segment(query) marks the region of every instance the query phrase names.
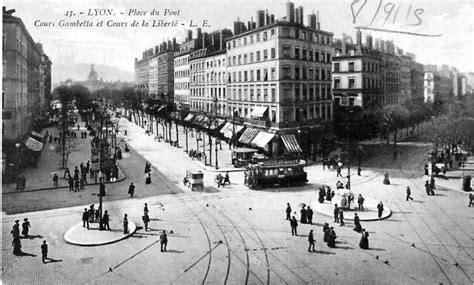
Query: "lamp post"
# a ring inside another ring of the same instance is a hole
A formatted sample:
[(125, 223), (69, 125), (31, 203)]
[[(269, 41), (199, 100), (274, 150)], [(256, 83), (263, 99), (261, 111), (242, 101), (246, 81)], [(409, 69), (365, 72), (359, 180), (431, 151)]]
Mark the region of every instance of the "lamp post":
[(16, 143), (15, 145), (16, 149), (17, 163), (17, 168), (16, 170), (18, 176), (20, 172), (20, 162), (21, 164), (20, 157), (20, 148), (21, 144), (20, 143)]

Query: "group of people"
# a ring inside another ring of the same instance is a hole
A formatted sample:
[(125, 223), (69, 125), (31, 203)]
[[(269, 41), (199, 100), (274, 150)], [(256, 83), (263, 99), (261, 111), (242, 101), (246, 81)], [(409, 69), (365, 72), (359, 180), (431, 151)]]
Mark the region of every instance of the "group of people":
[(319, 187), (319, 197), (318, 199), (319, 203), (323, 203), (326, 198), (327, 201), (331, 201), (335, 194), (336, 193), (332, 190), (331, 190), (330, 186), (323, 186)]
[[(65, 168), (63, 178), (67, 180), (69, 185), (69, 192), (77, 192), (84, 189), (85, 185), (88, 185), (87, 178), (87, 174), (90, 172), (92, 176), (92, 172), (90, 170), (90, 161), (87, 161), (86, 165), (81, 161), (80, 167), (76, 166), (74, 170), (74, 175), (72, 176), (69, 170), (69, 168)], [(52, 179), (54, 187), (59, 187), (58, 183), (59, 177), (55, 172)]]
[[(15, 223), (12, 228), (11, 233), (13, 237), (12, 245), (13, 247), (13, 252), (15, 255), (19, 255), (22, 253), (21, 249), (20, 228), (19, 220), (16, 220)], [(30, 221), (29, 223), (28, 218), (25, 218), (23, 223), (22, 224), (22, 229), (21, 233), (24, 237), (28, 237), (29, 233), (29, 229), (31, 226)]]
[(222, 186), (223, 187), (224, 187), (226, 183), (231, 184), (229, 174), (227, 171), (224, 176), (220, 173), (216, 175), (215, 179), (216, 185), (217, 183), (218, 188)]
[(433, 177), (431, 177), (430, 180), (426, 180), (425, 185), (425, 190), (428, 196), (429, 195), (435, 195), (434, 188), (435, 190), (435, 181)]

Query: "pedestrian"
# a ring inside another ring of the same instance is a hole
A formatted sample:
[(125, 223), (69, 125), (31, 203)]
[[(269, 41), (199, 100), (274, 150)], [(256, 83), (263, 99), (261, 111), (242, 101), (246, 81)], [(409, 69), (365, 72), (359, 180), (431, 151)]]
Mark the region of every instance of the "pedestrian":
[(65, 168), (64, 175), (63, 179), (64, 178), (65, 179), (69, 179), (71, 175), (70, 174), (69, 168)]
[(124, 234), (128, 234), (128, 221), (127, 214), (124, 214), (123, 224), (123, 228)]
[(426, 163), (424, 166), (424, 175), (429, 175), (428, 169), (428, 165)]
[(359, 247), (363, 249), (367, 249), (369, 248), (369, 244), (368, 237), (369, 236), (368, 231), (367, 233), (365, 229), (362, 229), (360, 243), (359, 242)]
[(22, 173), (20, 176), (21, 189), (19, 190), (24, 190), (26, 185), (26, 178)]
[(342, 207), (339, 210), (339, 214), (340, 226), (344, 226), (345, 225), (344, 220), (344, 211)]
[(227, 171), (224, 177), (224, 181), (223, 184), (224, 186), (227, 182), (229, 185), (231, 184), (229, 175), (229, 171), (228, 173)]
[(339, 166), (337, 166), (337, 177), (343, 177), (341, 173), (341, 167)]
[(361, 224), (360, 223), (360, 219), (357, 214), (356, 212), (354, 215), (354, 222), (355, 228), (354, 226), (354, 231), (359, 232), (363, 231), (362, 230)]
[(428, 180), (426, 180), (424, 187), (425, 185), (425, 192), (426, 190), (427, 195), (431, 195), (431, 188), (430, 184)]
[(162, 233), (160, 236), (160, 242), (161, 248), (161, 252), (165, 252), (166, 250), (167, 243), (168, 239), (167, 241), (167, 236), (164, 229)]
[(361, 168), (362, 167), (358, 166), (357, 171), (357, 175), (360, 176), (361, 176)]
[(313, 211), (310, 207), (309, 205), (306, 211), (307, 220), (308, 224), (312, 224), (313, 212)]
[(11, 233), (13, 236), (13, 238), (18, 237), (20, 236), (19, 225), (20, 227), (19, 223), (19, 219), (18, 221), (17, 219), (12, 227)]
[(69, 177), (68, 183), (69, 185), (69, 190), (70, 192), (74, 191), (74, 181), (72, 177)]
[(83, 162), (81, 162), (80, 165), (80, 172), (81, 174), (85, 172), (85, 170)]
[(24, 218), (24, 222), (22, 224), (22, 233), (24, 237), (27, 237), (29, 233), (29, 229), (31, 226), (30, 221), (29, 223), (28, 218)]
[(336, 234), (334, 230), (334, 227), (330, 227), (328, 240), (327, 245), (332, 248), (335, 248), (336, 247), (335, 242), (336, 238), (337, 238)]
[(323, 237), (323, 241), (327, 243), (329, 240), (330, 230), (328, 222), (327, 224), (326, 222), (323, 226), (323, 233), (324, 233)]
[(102, 220), (103, 229), (106, 230), (110, 230), (109, 222), (110, 220), (108, 213), (108, 212), (109, 211), (105, 210), (103, 215)]
[(57, 173), (54, 173), (52, 180), (53, 181), (53, 185), (54, 187), (58, 187), (58, 177)]
[(87, 209), (88, 208), (84, 208), (84, 212), (82, 214), (83, 227), (86, 227), (87, 224), (87, 228), (89, 231), (89, 213)]
[(48, 246), (46, 242), (46, 240), (44, 240), (42, 245), (41, 245), (42, 261), (44, 263), (46, 263), (47, 258), (48, 260), (47, 254), (48, 256)]
[(335, 223), (339, 223), (339, 209), (337, 204), (335, 204), (334, 211), (334, 221)]
[[(313, 230), (311, 229), (308, 235), (309, 248), (308, 249), (309, 252), (312, 251), (315, 251), (315, 242), (313, 234)], [(312, 250), (311, 249), (312, 247)]]
[(303, 203), (302, 209), (300, 211), (301, 215), (300, 217), (300, 221), (302, 224), (306, 224), (307, 222), (307, 211), (305, 207), (307, 206), (304, 204)]
[(147, 213), (146, 211), (142, 217), (143, 222), (144, 222), (145, 230), (146, 232), (148, 228), (148, 224), (150, 221), (150, 219)]
[(365, 200), (361, 194), (359, 194), (358, 199), (358, 209), (362, 211), (364, 211), (364, 207), (363, 206), (364, 200)]
[(474, 194), (470, 193), (469, 196), (469, 203), (468, 207), (471, 207), (473, 204), (474, 198)]
[(135, 189), (135, 185), (132, 183), (134, 182), (132, 182), (129, 187), (128, 194), (132, 195), (131, 196), (132, 199), (134, 194)]
[(151, 184), (152, 183), (151, 180), (151, 172), (149, 172), (151, 171), (147, 172), (146, 177), (146, 184)]
[(147, 203), (145, 203), (144, 208), (144, 213), (147, 214), (149, 213), (149, 209), (148, 208)]
[(78, 180), (79, 178), (79, 170), (77, 166), (76, 165), (74, 172), (74, 180)]
[(22, 254), (21, 247), (21, 241), (19, 235), (14, 237), (12, 242), (13, 250), (13, 254), (17, 255), (21, 255)]
[(84, 190), (85, 184), (85, 180), (83, 175), (82, 177), (79, 183), (80, 183), (80, 190)]
[(100, 196), (104, 196), (106, 195), (105, 184), (104, 185), (103, 180), (104, 179), (100, 178), (99, 190), (99, 194)]
[(435, 188), (436, 190), (435, 185), (435, 180), (433, 176), (431, 176), (430, 181), (430, 191), (431, 195), (435, 195), (434, 190)]
[[(80, 129), (80, 125), (78, 123), (77, 127), (77, 131), (81, 130)], [(77, 118), (76, 121), (77, 123)]]
[(384, 210), (382, 201), (381, 200), (377, 206), (378, 212), (378, 218), (381, 219), (383, 211)]
[(290, 224), (292, 232), (292, 236), (293, 235), (297, 236), (297, 228), (298, 224), (296, 218), (295, 219), (294, 215), (290, 221)]
[(74, 183), (75, 188), (74, 189), (75, 192), (79, 192), (80, 190), (80, 184), (79, 180), (75, 180)]
[(410, 196), (411, 194), (411, 190), (409, 186), (407, 186), (406, 191), (406, 201), (410, 200), (409, 199), (413, 200), (414, 199)]
[(384, 177), (383, 184), (388, 185), (390, 184), (389, 176), (388, 171), (385, 171)]
[(290, 220), (291, 219), (290, 214), (291, 214), (291, 210), (292, 210), (290, 205), (288, 201), (286, 209), (286, 220)]
[(91, 222), (95, 222), (95, 216), (94, 218), (95, 212), (94, 205), (92, 205), (94, 204), (90, 205), (89, 214), (89, 221)]

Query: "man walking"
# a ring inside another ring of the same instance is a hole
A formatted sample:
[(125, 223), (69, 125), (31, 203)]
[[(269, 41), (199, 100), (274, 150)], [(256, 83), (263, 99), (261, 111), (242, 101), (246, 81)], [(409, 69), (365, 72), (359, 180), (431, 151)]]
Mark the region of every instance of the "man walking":
[(110, 218), (109, 217), (107, 209), (106, 211), (105, 209), (102, 220), (103, 228), (105, 230), (110, 230), (109, 222)]
[(164, 230), (163, 231), (161, 235), (160, 234), (160, 238), (161, 252), (162, 252), (166, 251), (167, 241), (167, 236)]
[(46, 259), (48, 259), (47, 254), (48, 256), (48, 246), (46, 242), (46, 240), (44, 240), (42, 245), (41, 245), (42, 261), (44, 263), (46, 263)]
[(74, 191), (74, 181), (72, 177), (69, 177), (68, 181), (69, 185), (69, 191), (72, 192)]
[(22, 235), (23, 233), (24, 237), (27, 237), (29, 233), (29, 229), (31, 226), (29, 220), (28, 222), (28, 218), (25, 218), (23, 223), (22, 224)]
[(313, 230), (311, 229), (308, 235), (309, 248), (308, 249), (309, 253), (311, 251), (315, 251), (315, 242), (313, 234)]
[(128, 234), (128, 221), (127, 214), (124, 214), (123, 225), (124, 234)]
[(381, 202), (377, 205), (378, 213), (378, 218), (381, 219), (383, 211), (384, 210), (382, 201), (379, 201)]
[(57, 173), (54, 173), (52, 180), (53, 181), (53, 185), (54, 187), (58, 187), (58, 177)]
[(342, 207), (340, 208), (339, 209), (339, 214), (340, 226), (344, 226), (345, 225), (344, 220), (344, 211)]
[(307, 220), (308, 224), (312, 224), (313, 212), (313, 211), (310, 207), (309, 205), (306, 212), (307, 218)]
[(133, 198), (134, 193), (135, 189), (135, 185), (132, 183), (134, 182), (132, 182), (129, 187), (128, 193), (132, 196), (130, 197)]
[(428, 180), (426, 180), (424, 187), (425, 185), (425, 192), (426, 190), (427, 195), (431, 195), (431, 188), (430, 184)]
[(290, 224), (292, 232), (292, 236), (293, 235), (297, 236), (297, 228), (298, 224), (296, 218), (295, 219), (294, 215), (290, 221)]
[(406, 201), (410, 200), (409, 199), (413, 200), (414, 199), (410, 196), (411, 194), (411, 190), (409, 186), (407, 186), (406, 191)]
[(334, 221), (335, 223), (339, 223), (339, 209), (337, 204), (335, 204), (334, 211)]
[(291, 214), (291, 210), (292, 210), (290, 205), (291, 204), (287, 203), (286, 214), (286, 220), (290, 220), (291, 219), (290, 214)]
[(146, 232), (148, 228), (148, 224), (150, 221), (150, 219), (147, 212), (145, 212), (142, 218), (143, 222), (144, 222), (145, 230)]
[(364, 200), (365, 200), (361, 194), (359, 194), (358, 199), (358, 209), (362, 211), (364, 211), (364, 207), (363, 206)]
[(468, 207), (471, 207), (473, 204), (474, 198), (474, 194), (470, 193), (469, 196), (469, 203)]
[(89, 231), (89, 213), (86, 207), (85, 209), (84, 207), (84, 211), (82, 215), (83, 227), (86, 227), (87, 224), (87, 228)]

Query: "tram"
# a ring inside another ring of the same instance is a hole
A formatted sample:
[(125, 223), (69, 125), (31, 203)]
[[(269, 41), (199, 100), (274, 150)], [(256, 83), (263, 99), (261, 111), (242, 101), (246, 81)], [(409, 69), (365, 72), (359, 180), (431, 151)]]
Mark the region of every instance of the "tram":
[(307, 177), (307, 173), (303, 170), (306, 163), (304, 160), (296, 159), (267, 159), (267, 160), (252, 162), (247, 165), (247, 169), (245, 175), (245, 185), (252, 189), (271, 187), (298, 186), (306, 184), (308, 182)]

